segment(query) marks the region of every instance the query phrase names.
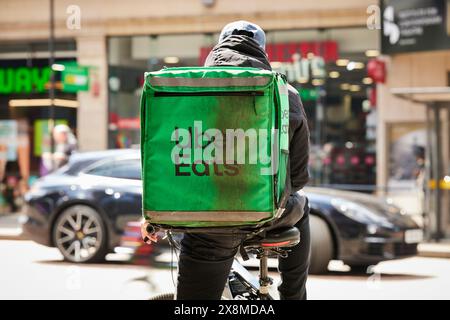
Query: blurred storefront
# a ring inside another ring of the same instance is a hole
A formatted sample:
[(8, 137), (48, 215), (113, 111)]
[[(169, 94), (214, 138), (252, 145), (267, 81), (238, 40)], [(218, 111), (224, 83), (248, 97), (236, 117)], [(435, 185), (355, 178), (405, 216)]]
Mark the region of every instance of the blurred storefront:
[[(48, 98), (48, 89), (51, 70), (48, 63), (47, 43), (34, 41), (9, 44), (3, 44), (0, 48), (0, 184), (4, 196), (0, 208), (15, 211), (18, 206), (17, 200), (30, 184), (40, 173), (41, 157), (44, 152), (50, 151), (51, 143), (49, 131), (50, 121), (57, 123), (64, 123), (76, 129), (76, 98), (75, 94), (57, 90), (53, 115), (51, 112), (51, 104)], [(67, 63), (75, 61), (75, 43), (71, 41), (61, 41), (56, 44), (57, 63)]]
[(381, 9), (382, 23), (382, 46), (383, 58), (379, 61), (385, 66), (386, 80), (378, 83), (378, 122), (377, 155), (379, 166), (377, 172), (377, 182), (391, 198), (410, 212), (422, 214), (430, 238), (450, 237), (450, 54), (450, 1), (438, 0), (417, 0), (413, 1), (385, 0)]

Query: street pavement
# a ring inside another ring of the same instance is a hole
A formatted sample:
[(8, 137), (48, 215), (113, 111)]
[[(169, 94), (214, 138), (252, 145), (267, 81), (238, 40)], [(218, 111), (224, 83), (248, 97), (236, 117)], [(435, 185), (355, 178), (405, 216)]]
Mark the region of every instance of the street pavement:
[[(173, 291), (174, 286), (170, 268), (163, 268), (136, 266), (125, 263), (123, 257), (116, 255), (107, 256), (109, 261), (103, 264), (79, 265), (63, 262), (62, 257), (56, 249), (44, 247), (29, 241), (0, 240), (0, 299), (148, 299), (155, 294)], [(371, 270), (372, 274), (335, 271), (319, 276), (310, 276), (308, 283), (308, 291), (309, 299), (450, 299), (450, 259), (416, 257), (402, 260), (382, 263)], [(272, 272), (276, 284), (279, 279), (276, 273)], [(346, 270), (338, 264), (335, 270)], [(273, 291), (277, 290), (274, 284)]]
[(0, 239), (21, 239), (22, 229), (21, 224), (25, 218), (25, 214), (16, 213), (14, 214), (0, 214)]

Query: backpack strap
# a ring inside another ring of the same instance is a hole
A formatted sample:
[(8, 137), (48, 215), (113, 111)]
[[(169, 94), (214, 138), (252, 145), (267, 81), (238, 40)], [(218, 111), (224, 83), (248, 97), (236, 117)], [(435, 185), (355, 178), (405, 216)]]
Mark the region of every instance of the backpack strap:
[(279, 218), (283, 213), (285, 209), (286, 204), (291, 194), (292, 190), (291, 180), (290, 173), (290, 160), (288, 156), (287, 158), (287, 166), (285, 183), (285, 187), (282, 195), (277, 205), (278, 209), (275, 218)]

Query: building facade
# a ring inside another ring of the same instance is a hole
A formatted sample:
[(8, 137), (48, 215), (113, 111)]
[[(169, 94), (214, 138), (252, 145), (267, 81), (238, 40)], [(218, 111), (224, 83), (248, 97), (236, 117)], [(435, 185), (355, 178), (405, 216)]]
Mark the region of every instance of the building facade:
[[(378, 107), (377, 160), (380, 165), (377, 169), (377, 183), (381, 186), (387, 186), (387, 190), (408, 212), (425, 213), (425, 223), (428, 227), (430, 237), (450, 236), (450, 197), (449, 193), (450, 171), (450, 20), (450, 1), (423, 0), (413, 2), (397, 0), (382, 0), (383, 31), (382, 40), (383, 60), (386, 64), (386, 82), (378, 84)], [(405, 95), (400, 92), (410, 92)], [(415, 197), (411, 197), (415, 190)]]

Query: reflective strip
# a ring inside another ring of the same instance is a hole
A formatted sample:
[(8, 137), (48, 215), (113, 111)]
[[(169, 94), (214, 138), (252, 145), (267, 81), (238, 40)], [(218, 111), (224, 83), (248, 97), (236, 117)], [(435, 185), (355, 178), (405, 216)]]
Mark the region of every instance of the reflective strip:
[(298, 243), (297, 241), (297, 243), (293, 241), (282, 241), (284, 242), (268, 243), (261, 243), (261, 246), (264, 247), (279, 247), (288, 245), (292, 245), (292, 246)]
[(232, 87), (244, 87), (265, 86), (269, 84), (272, 79), (268, 77), (259, 76), (242, 78), (238, 77), (224, 78), (195, 78), (173, 77), (156, 77), (158, 76), (149, 78), (149, 83), (153, 86), (178, 87)]
[(152, 222), (182, 222), (186, 221), (193, 222), (247, 222), (258, 221), (272, 217), (272, 212), (237, 211), (207, 211), (205, 212), (199, 211), (147, 211), (144, 213), (149, 217)]

